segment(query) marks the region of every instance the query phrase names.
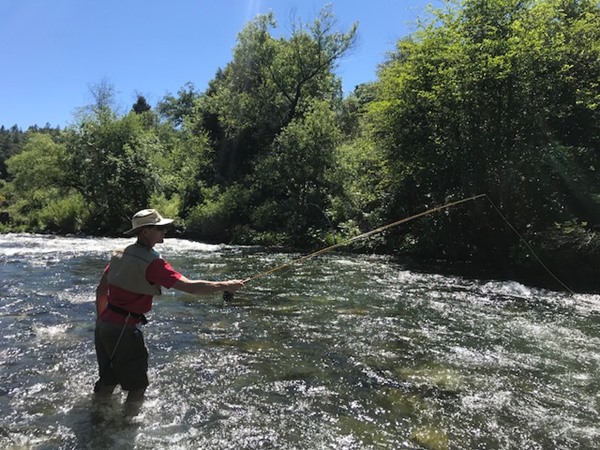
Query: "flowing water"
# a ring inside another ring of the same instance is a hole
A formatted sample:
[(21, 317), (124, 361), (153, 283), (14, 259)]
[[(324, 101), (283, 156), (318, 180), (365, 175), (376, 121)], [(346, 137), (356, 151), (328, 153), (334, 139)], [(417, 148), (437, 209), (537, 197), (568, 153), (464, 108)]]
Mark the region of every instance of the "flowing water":
[[(97, 371), (93, 347), (94, 289), (111, 250), (130, 240), (8, 234), (0, 236), (0, 449), (34, 449), (430, 449), (597, 449), (600, 442), (600, 295), (565, 294), (528, 287), (519, 283), (476, 280), (412, 272), (384, 257), (327, 253), (249, 283), (228, 305), (218, 296), (195, 297), (170, 291), (156, 300), (143, 331), (150, 354), (150, 386), (139, 416), (127, 419), (122, 412), (123, 392), (116, 393), (112, 402), (98, 405), (90, 395)], [(169, 238), (157, 248), (176, 269), (193, 278), (218, 279), (250, 277), (299, 256), (269, 252), (259, 248), (216, 246)]]

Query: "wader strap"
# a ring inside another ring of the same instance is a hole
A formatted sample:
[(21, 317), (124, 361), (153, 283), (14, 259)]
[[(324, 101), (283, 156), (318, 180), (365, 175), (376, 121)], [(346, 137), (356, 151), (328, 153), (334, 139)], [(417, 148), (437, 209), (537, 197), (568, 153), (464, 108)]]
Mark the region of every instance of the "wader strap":
[(117, 306), (110, 303), (108, 303), (107, 307), (112, 311), (122, 315), (125, 316), (129, 316), (140, 320), (141, 324), (145, 325), (149, 322), (148, 321), (144, 315), (145, 314), (140, 314), (131, 312), (121, 308)]

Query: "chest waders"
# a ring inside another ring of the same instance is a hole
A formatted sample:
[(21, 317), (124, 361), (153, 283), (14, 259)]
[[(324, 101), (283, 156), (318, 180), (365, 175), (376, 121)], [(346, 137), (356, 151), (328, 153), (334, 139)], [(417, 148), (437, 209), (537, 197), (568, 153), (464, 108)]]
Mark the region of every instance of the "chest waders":
[[(110, 303), (106, 305), (108, 309), (121, 315), (125, 316), (125, 321), (122, 328), (118, 338), (114, 346), (109, 358), (109, 364), (104, 370), (105, 372), (108, 367), (113, 368), (113, 362), (116, 351), (121, 340), (128, 323), (128, 320), (130, 317), (138, 319), (142, 325), (148, 324), (148, 321), (144, 314), (139, 314), (128, 311)], [(104, 374), (105, 373), (100, 373), (100, 380)]]

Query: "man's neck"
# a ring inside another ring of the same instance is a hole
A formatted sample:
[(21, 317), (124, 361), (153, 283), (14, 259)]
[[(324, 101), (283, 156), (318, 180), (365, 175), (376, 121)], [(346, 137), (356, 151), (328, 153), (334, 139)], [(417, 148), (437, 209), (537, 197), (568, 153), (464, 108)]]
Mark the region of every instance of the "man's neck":
[(137, 238), (139, 239), (136, 242), (136, 244), (141, 246), (149, 250), (152, 250), (153, 246), (148, 242), (141, 238)]

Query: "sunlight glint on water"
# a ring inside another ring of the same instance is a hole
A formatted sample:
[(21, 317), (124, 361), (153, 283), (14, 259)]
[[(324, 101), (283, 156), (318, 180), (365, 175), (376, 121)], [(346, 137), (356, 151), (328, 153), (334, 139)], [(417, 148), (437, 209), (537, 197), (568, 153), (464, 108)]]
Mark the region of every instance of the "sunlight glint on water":
[[(383, 257), (327, 254), (250, 283), (228, 306), (218, 296), (201, 298), (170, 292), (157, 301), (144, 332), (150, 355), (151, 386), (139, 417), (124, 421), (121, 392), (108, 404), (92, 403), (91, 391), (96, 375), (93, 335), (94, 322), (93, 291), (111, 250), (130, 240), (50, 237), (0, 234), (0, 448), (64, 448), (349, 449), (516, 449), (595, 449), (600, 437), (598, 410), (600, 406), (600, 295), (564, 294), (531, 288), (515, 282), (480, 281), (411, 272)], [(266, 252), (262, 249), (218, 246), (171, 239), (158, 248), (174, 266), (192, 278), (217, 279), (252, 276), (299, 256)]]

